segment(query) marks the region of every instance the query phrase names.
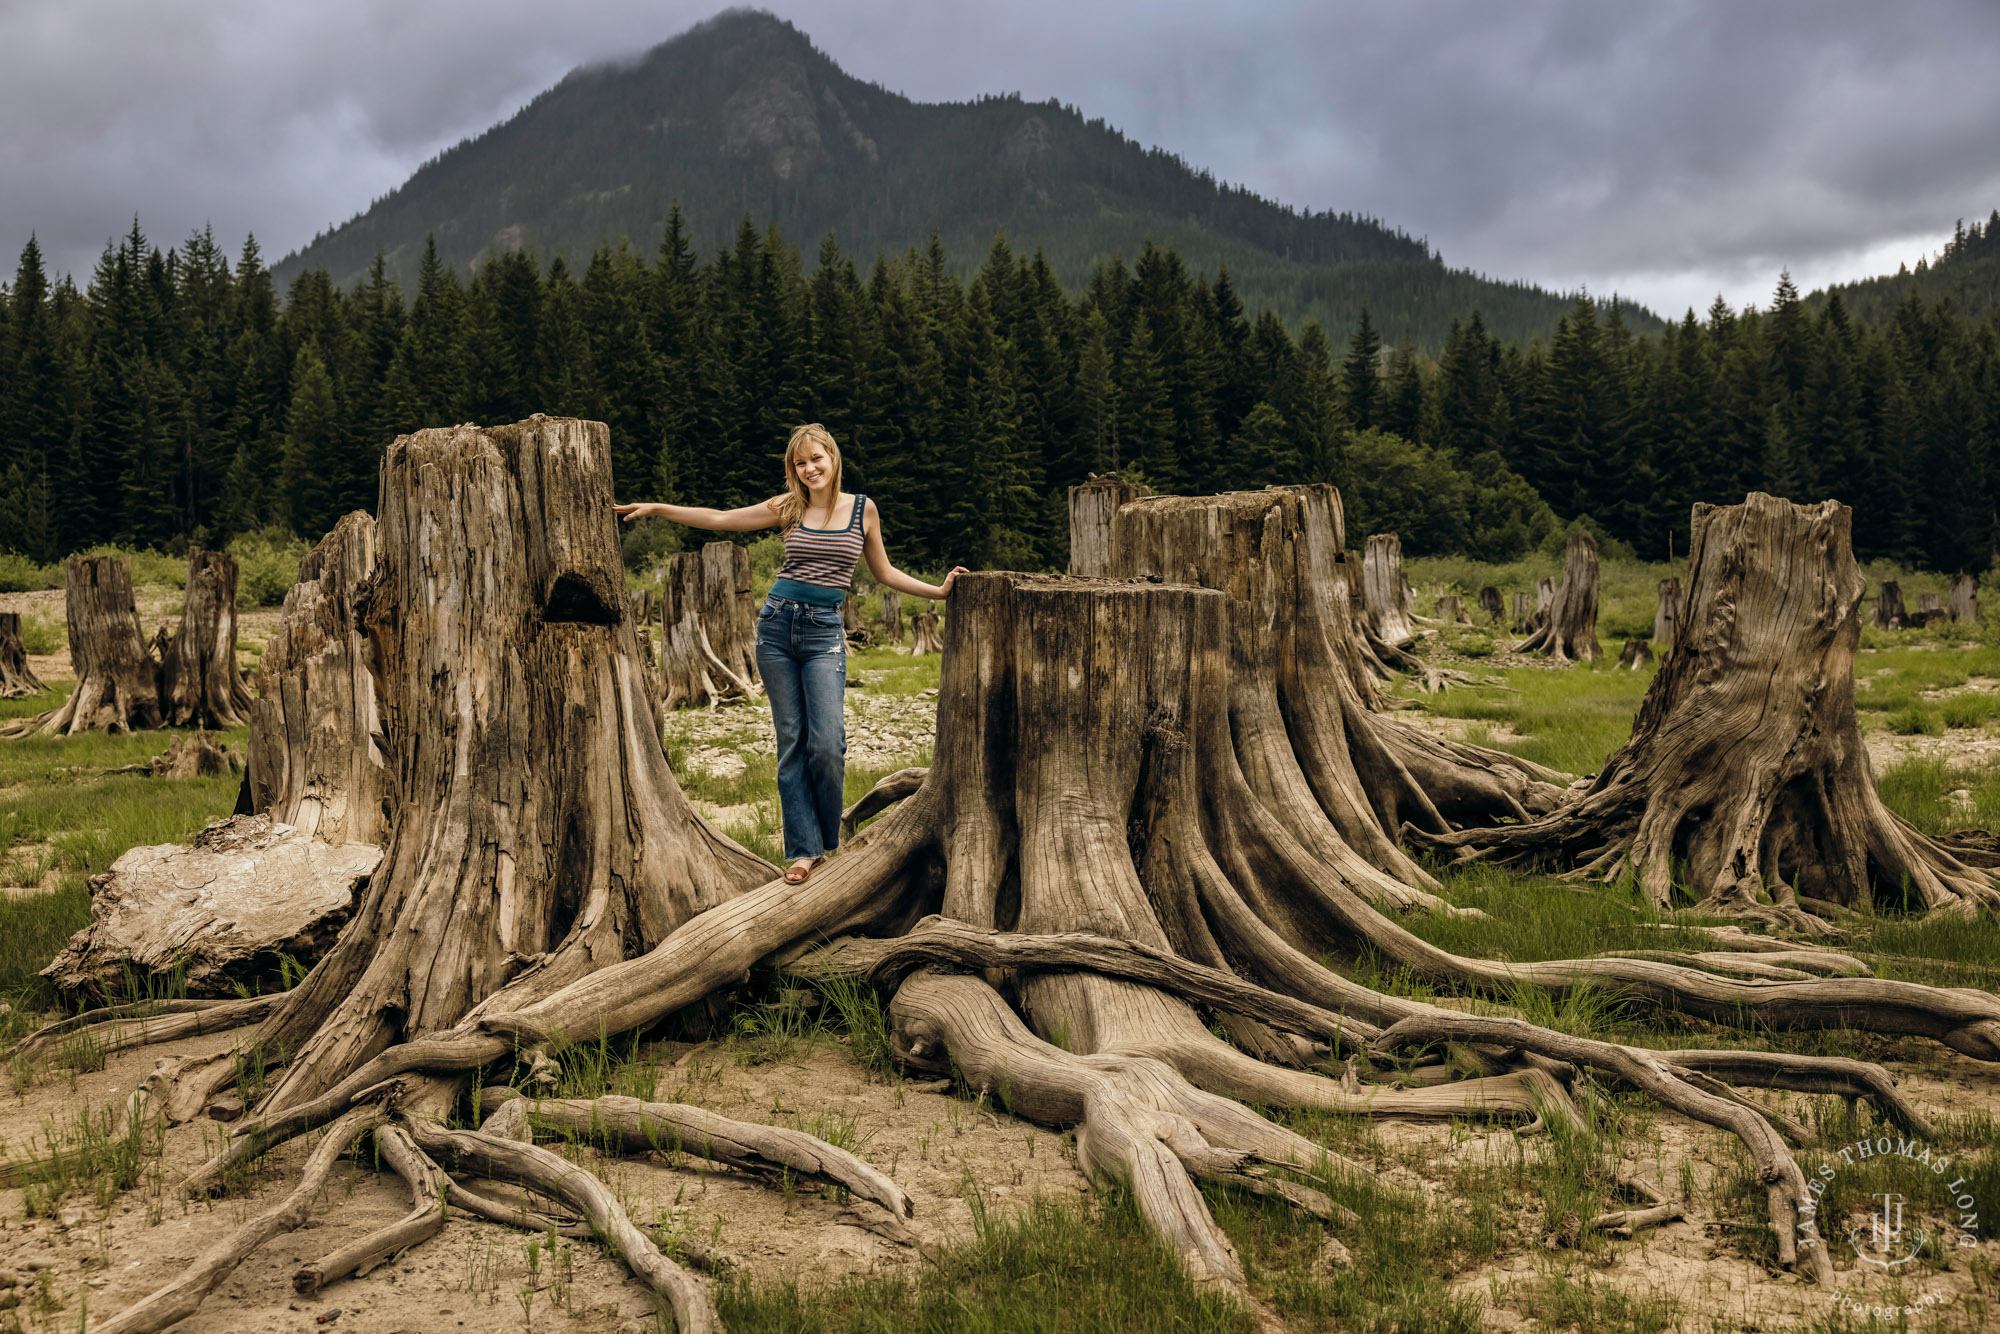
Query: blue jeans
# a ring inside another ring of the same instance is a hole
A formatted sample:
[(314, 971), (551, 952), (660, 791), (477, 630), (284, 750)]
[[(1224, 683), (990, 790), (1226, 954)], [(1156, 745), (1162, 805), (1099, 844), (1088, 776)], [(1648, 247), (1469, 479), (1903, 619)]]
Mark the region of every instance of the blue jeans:
[(759, 611), (755, 659), (771, 705), (777, 741), (777, 775), (787, 861), (824, 855), (837, 847), (844, 792), (846, 648), (840, 607), (821, 607), (772, 596)]

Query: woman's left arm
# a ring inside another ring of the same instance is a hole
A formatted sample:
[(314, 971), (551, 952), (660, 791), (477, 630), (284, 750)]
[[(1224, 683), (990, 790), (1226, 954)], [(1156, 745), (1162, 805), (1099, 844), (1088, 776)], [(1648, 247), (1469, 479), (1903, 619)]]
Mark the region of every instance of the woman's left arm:
[(931, 585), (904, 573), (893, 566), (888, 558), (882, 536), (878, 511), (874, 501), (870, 498), (866, 503), (864, 519), (865, 553), (870, 570), (877, 582), (890, 589), (907, 595), (935, 600), (947, 598), (958, 575), (969, 572), (963, 567), (953, 567), (941, 585)]

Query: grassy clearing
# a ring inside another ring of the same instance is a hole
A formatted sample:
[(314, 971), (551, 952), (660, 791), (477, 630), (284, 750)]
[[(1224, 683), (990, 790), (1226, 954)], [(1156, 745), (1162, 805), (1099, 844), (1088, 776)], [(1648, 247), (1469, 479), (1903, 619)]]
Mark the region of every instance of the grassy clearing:
[(1469, 720), (1466, 740), (1511, 752), (1561, 771), (1576, 774), (1594, 773), (1606, 757), (1629, 738), (1634, 718), (1654, 670), (1622, 671), (1603, 663), (1556, 670), (1521, 668), (1503, 671), (1503, 685), (1453, 689), (1434, 695), (1408, 695), (1413, 707), (1436, 716)]

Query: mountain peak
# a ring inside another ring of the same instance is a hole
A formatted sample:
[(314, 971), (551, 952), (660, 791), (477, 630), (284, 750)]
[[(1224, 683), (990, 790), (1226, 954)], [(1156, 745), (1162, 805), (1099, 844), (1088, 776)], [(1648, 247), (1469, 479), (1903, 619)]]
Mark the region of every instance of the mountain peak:
[(366, 269), (378, 249), (401, 281), (411, 282), (427, 235), (435, 235), (440, 255), (465, 272), (491, 249), (528, 248), (581, 265), (600, 244), (657, 238), (671, 207), (681, 205), (691, 241), (706, 251), (728, 244), (746, 213), (805, 246), (832, 232), (843, 249), (863, 261), (879, 251), (900, 252), (938, 234), (961, 269), (975, 265), (1001, 230), (1020, 248), (1043, 248), (1060, 282), (1080, 287), (1098, 261), (1157, 241), (1211, 274), (1225, 263), (1245, 302), (1271, 304), (1292, 320), (1317, 315), (1338, 335), (1368, 303), (1384, 331), (1437, 347), (1450, 318), (1481, 304), (1489, 327), (1506, 337), (1545, 333), (1567, 306), (1560, 296), (1444, 270), (1421, 242), (1364, 216), (1300, 212), (1234, 187), (1067, 107), (996, 95), (959, 103), (919, 103), (846, 74), (793, 24), (763, 9), (729, 9), (634, 57), (579, 68), (503, 124), (440, 155), (389, 196), (276, 266), (281, 280), (321, 263), (344, 285)]

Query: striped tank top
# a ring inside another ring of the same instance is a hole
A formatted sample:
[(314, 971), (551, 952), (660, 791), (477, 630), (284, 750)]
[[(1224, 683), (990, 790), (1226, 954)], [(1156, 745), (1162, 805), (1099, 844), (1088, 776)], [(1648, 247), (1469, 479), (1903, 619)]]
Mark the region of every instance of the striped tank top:
[(814, 529), (798, 523), (784, 534), (785, 554), (772, 589), (772, 595), (825, 605), (839, 605), (852, 582), (853, 571), (863, 551), (865, 496), (857, 493), (849, 523), (841, 529)]

